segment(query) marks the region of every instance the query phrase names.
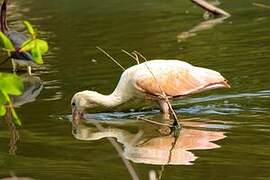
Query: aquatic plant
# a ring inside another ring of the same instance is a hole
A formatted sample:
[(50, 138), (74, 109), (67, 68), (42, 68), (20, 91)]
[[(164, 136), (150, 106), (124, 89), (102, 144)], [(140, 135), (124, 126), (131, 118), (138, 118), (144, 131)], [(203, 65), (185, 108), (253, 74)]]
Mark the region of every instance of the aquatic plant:
[(35, 38), (37, 37), (37, 32), (28, 21), (24, 21), (24, 24), (26, 27), (31, 36), (31, 38), (23, 43), (19, 51), (22, 52), (30, 51), (34, 59), (37, 64), (43, 64), (43, 62), (42, 55), (46, 53), (48, 50), (48, 43), (44, 40)]
[(4, 47), (3, 50), (9, 53), (15, 51), (15, 49), (12, 43), (9, 39), (4, 33), (0, 31), (0, 39), (3, 46)]
[(12, 119), (15, 124), (20, 125), (21, 125), (21, 122), (15, 110), (14, 109), (10, 96), (11, 95), (17, 96), (22, 94), (23, 90), (23, 83), (19, 76), (15, 75), (16, 74), (4, 73), (0, 73), (0, 116), (5, 116), (7, 112), (7, 110), (8, 108), (11, 112), (13, 118)]
[(46, 53), (48, 50), (48, 43), (44, 40), (36, 38), (37, 36), (37, 32), (28, 21), (24, 21), (24, 24), (30, 35), (30, 38), (23, 43), (22, 44), (19, 48), (15, 49), (12, 43), (8, 37), (2, 32), (0, 32), (0, 40), (4, 48), (3, 50), (7, 52), (9, 56), (9, 58), (11, 54), (15, 52), (30, 52), (34, 60), (37, 64), (43, 64), (43, 60), (42, 55)]

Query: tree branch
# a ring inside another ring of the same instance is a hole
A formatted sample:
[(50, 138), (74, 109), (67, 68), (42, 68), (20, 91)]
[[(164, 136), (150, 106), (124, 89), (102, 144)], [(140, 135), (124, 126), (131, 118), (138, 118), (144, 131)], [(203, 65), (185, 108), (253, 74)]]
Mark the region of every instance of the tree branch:
[(216, 16), (228, 16), (226, 17), (232, 16), (229, 13), (209, 3), (203, 0), (190, 0), (194, 3), (207, 11), (215, 15)]

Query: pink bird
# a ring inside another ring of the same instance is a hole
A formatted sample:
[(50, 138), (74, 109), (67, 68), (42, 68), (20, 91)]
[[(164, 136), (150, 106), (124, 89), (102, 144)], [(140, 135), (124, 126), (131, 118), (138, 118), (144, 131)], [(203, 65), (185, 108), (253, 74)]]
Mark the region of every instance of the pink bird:
[(112, 108), (137, 99), (141, 99), (147, 101), (155, 102), (159, 104), (160, 110), (164, 113), (166, 117), (169, 117), (170, 111), (167, 99), (172, 100), (178, 99), (193, 94), (213, 89), (224, 88), (229, 88), (230, 86), (227, 81), (219, 72), (205, 68), (193, 66), (186, 62), (178, 60), (152, 60), (130, 67), (123, 72), (116, 88), (110, 95), (104, 95), (97, 92), (88, 90), (79, 92), (74, 95), (71, 101), (73, 122), (83, 118), (85, 109), (98, 107), (105, 108)]

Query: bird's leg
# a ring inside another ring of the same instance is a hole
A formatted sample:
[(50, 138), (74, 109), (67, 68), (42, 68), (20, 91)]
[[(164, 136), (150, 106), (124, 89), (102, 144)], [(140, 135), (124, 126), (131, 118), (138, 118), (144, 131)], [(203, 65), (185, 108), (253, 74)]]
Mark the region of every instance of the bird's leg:
[(167, 104), (166, 100), (162, 99), (159, 99), (158, 101), (160, 108), (161, 111), (163, 115), (164, 119), (170, 119), (170, 111), (168, 103)]
[(14, 60), (15, 59), (11, 59), (12, 65), (12, 71), (15, 73), (17, 69), (16, 68), (16, 64)]
[(160, 108), (163, 113), (164, 119), (167, 121), (172, 119), (170, 119), (171, 117), (174, 121), (172, 122), (172, 126), (171, 131), (174, 132), (175, 130), (179, 130), (181, 127), (178, 121), (178, 119), (170, 103), (168, 98), (167, 97), (163, 98), (161, 97), (160, 96), (159, 101)]
[(27, 66), (27, 71), (29, 75), (32, 75), (31, 68), (31, 66)]
[[(173, 133), (175, 134), (179, 131), (181, 127), (177, 120), (177, 118), (174, 112), (168, 101), (169, 100), (163, 99), (165, 98), (161, 98), (158, 100), (161, 111), (163, 113), (163, 117), (165, 121), (165, 124), (170, 124), (171, 126), (169, 128), (170, 133), (169, 134)], [(163, 133), (166, 132), (167, 135), (168, 133), (168, 125), (167, 128), (163, 127), (159, 130), (159, 131)]]

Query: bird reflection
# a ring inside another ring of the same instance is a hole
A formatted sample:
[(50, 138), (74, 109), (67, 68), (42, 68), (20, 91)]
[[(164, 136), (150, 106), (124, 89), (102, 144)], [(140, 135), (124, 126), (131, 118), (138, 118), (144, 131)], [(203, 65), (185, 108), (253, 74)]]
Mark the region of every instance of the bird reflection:
[[(13, 96), (11, 97), (13, 104), (14, 107), (17, 107), (27, 103), (33, 102), (37, 99), (36, 98), (40, 93), (43, 87), (43, 84), (40, 78), (39, 77), (27, 74), (25, 74), (20, 76), (23, 82), (24, 86), (24, 90), (21, 96)], [(5, 119), (10, 131), (11, 135), (9, 146), (9, 153), (12, 154), (16, 154), (17, 146), (17, 142), (19, 139), (19, 132), (16, 127), (12, 120), (12, 117), (10, 108), (7, 108), (7, 111)]]
[(188, 31), (185, 31), (177, 35), (178, 42), (181, 42), (189, 38), (197, 35), (197, 31), (198, 32), (210, 29), (214, 27), (219, 24), (223, 23), (225, 19), (229, 18), (227, 17), (220, 17), (218, 18), (213, 19), (202, 21), (204, 22), (201, 22)]
[(92, 141), (93, 140), (98, 140), (107, 137), (114, 137), (119, 143), (123, 144), (123, 152), (126, 158), (136, 163), (141, 163), (159, 165), (191, 165), (198, 157), (194, 155), (194, 153), (189, 150), (202, 150), (219, 148), (220, 146), (214, 143), (214, 142), (225, 138), (224, 132), (210, 128), (206, 122), (196, 121), (186, 119), (181, 122), (182, 128), (177, 136), (174, 134), (169, 134), (165, 135), (159, 132), (164, 132), (161, 127), (154, 130), (145, 124), (144, 125), (137, 122), (138, 133), (134, 133), (130, 132), (128, 127), (110, 124), (108, 127), (105, 123), (103, 132), (98, 131), (95, 127), (90, 124), (80, 124), (74, 136), (76, 139)]
[(43, 88), (43, 83), (41, 79), (37, 76), (35, 76), (27, 74), (24, 74), (19, 77), (22, 79), (24, 86), (24, 90), (22, 94), (23, 95), (17, 96), (13, 96), (12, 99), (13, 105), (16, 107), (20, 106), (27, 103), (33, 102), (35, 101), (37, 97), (40, 93)]

